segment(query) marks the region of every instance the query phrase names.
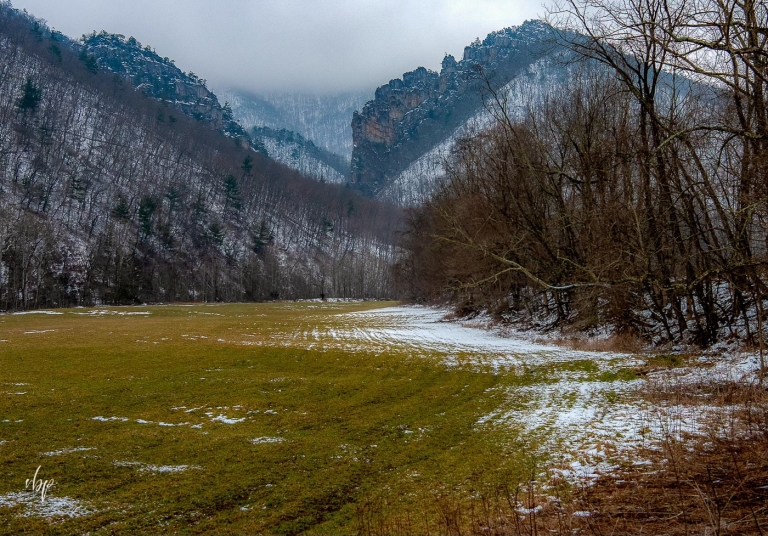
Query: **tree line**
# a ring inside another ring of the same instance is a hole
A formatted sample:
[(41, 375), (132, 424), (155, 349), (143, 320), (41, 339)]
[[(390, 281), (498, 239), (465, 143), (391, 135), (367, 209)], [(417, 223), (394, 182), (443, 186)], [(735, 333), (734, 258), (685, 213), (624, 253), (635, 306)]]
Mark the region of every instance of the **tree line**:
[(485, 100), (494, 125), (478, 136), (458, 141), (446, 163), (442, 185), (424, 206), (412, 212), (397, 273), (404, 292), (415, 299), (450, 300), (466, 311), (486, 309), (508, 318), (524, 319), (544, 326), (569, 325), (580, 330), (608, 325), (660, 342), (684, 340), (706, 345), (728, 337), (752, 339), (762, 332), (768, 271), (768, 5), (755, 0), (560, 0), (548, 12), (548, 22), (557, 30), (554, 45), (567, 51), (566, 78), (535, 91), (520, 86), (497, 92), (489, 82)]

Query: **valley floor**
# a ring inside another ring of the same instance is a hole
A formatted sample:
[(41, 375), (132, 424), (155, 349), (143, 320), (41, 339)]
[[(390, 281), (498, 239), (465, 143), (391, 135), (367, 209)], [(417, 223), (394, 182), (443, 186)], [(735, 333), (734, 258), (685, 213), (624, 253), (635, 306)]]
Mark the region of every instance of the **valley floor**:
[[(379, 534), (474, 533), (514, 534), (533, 530), (545, 507), (557, 512), (554, 531), (587, 530), (600, 512), (580, 509), (582, 491), (627, 474), (652, 473), (665, 461), (664, 445), (702, 437), (729, 408), (708, 398), (658, 396), (706, 384), (730, 385), (748, 382), (759, 364), (755, 355), (658, 356), (578, 351), (445, 321), (446, 310), (368, 302), (348, 303), (301, 302), (297, 303), (107, 307), (0, 315), (0, 533), (281, 533)], [(44, 500), (24, 487), (39, 466), (38, 479), (56, 481)]]

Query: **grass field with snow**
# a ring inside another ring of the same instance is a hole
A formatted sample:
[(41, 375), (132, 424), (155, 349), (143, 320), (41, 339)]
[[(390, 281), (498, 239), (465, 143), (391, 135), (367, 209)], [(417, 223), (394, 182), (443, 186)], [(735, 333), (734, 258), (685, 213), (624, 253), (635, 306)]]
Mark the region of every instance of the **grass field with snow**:
[[(506, 490), (509, 507), (525, 512), (525, 488), (531, 480), (550, 478), (553, 468), (563, 476), (561, 489), (547, 491), (566, 498), (569, 487), (621, 466), (640, 463), (630, 450), (654, 438), (662, 420), (633, 395), (639, 358), (628, 355), (578, 351), (497, 336), (487, 331), (442, 321), (443, 311), (390, 304), (306, 302), (262, 304), (114, 307), (0, 315), (0, 533), (280, 533), (338, 533), (451, 532), (451, 512), (473, 507), (483, 489)], [(23, 489), (40, 465), (38, 478), (56, 480), (44, 502)], [(675, 426), (695, 425), (676, 415)]]

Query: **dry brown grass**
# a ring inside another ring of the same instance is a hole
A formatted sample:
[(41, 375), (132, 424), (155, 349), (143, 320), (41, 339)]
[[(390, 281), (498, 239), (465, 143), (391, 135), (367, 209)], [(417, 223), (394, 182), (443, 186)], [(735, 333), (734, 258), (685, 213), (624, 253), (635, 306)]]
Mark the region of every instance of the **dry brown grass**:
[(676, 437), (669, 433), (659, 448), (640, 453), (652, 463), (641, 470), (628, 471), (600, 480), (596, 485), (582, 490), (577, 500), (595, 514), (589, 520), (587, 529), (594, 534), (662, 534), (761, 535), (768, 532), (768, 393), (760, 385), (744, 382), (702, 382), (684, 385), (654, 385), (647, 394), (658, 404), (674, 404), (707, 407), (708, 421), (700, 435)]
[(747, 381), (710, 381), (705, 378), (698, 382), (649, 381), (646, 397), (659, 407), (678, 406), (707, 417), (695, 435), (679, 432), (686, 427), (661, 422), (669, 431), (662, 441), (636, 453), (642, 465), (627, 466), (582, 488), (532, 469), (529, 474), (507, 475), (506, 480), (493, 480), (485, 474), (456, 488), (432, 493), (432, 509), (409, 511), (407, 506), (380, 495), (360, 505), (356, 513), (358, 533), (369, 535), (402, 534), (481, 534), (508, 536), (556, 534), (627, 535), (768, 535), (768, 393), (764, 387)]
[(643, 352), (647, 346), (648, 342), (635, 335), (628, 333), (619, 333), (605, 338), (576, 336), (570, 337), (562, 337), (554, 339), (547, 338), (546, 342), (576, 350), (585, 351), (596, 351), (613, 352), (635, 354)]

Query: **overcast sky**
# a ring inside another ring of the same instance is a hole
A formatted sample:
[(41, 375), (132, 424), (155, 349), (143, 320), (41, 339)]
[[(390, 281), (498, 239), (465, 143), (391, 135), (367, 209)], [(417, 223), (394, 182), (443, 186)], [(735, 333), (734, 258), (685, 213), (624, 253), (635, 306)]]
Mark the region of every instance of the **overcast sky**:
[(182, 70), (194, 72), (217, 88), (232, 87), (254, 91), (333, 92), (374, 88), (419, 66), (438, 70), (444, 54), (449, 53), (460, 59), (464, 47), (476, 38), (542, 14), (541, 0), (103, 0), (12, 0), (13, 6), (46, 20), (50, 26), (74, 38), (95, 30), (135, 36), (143, 45), (152, 45), (160, 55), (171, 57)]

